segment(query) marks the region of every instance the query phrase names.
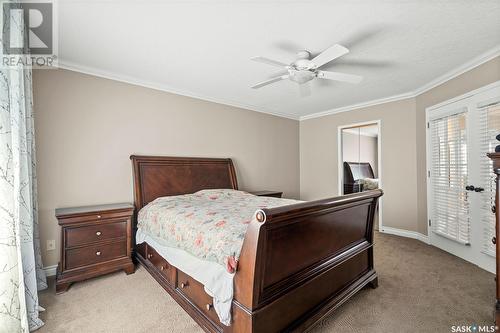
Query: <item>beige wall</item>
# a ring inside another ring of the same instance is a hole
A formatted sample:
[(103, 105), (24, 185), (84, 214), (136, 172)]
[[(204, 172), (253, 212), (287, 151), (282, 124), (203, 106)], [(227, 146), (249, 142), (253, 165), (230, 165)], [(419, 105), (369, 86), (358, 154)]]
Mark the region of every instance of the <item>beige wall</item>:
[(383, 183), (384, 194), (383, 209), (383, 225), (411, 230), (416, 230), (417, 226), (416, 180), (415, 123), (415, 99), (408, 99), (382, 105), (301, 121), (300, 126), (300, 138), (301, 198), (305, 200), (316, 199), (338, 195), (338, 127), (355, 123), (381, 120), (381, 132), (379, 138), (381, 142), (381, 176)]
[[(237, 171), (240, 187), (247, 190), (262, 189), (284, 190), (286, 197), (299, 198), (308, 200), (337, 195), (338, 170), (337, 151), (338, 126), (381, 119), (382, 171), (384, 194), (384, 225), (427, 234), (426, 203), (425, 108), (490, 83), (500, 80), (500, 56), (417, 97), (300, 122), (218, 104), (63, 70), (34, 70), (34, 91), (38, 168), (39, 203), (43, 259), (46, 266), (57, 264), (59, 254), (59, 231), (53, 210), (58, 207), (127, 201), (133, 202), (130, 154), (155, 154), (181, 156), (233, 157)], [(57, 251), (46, 252), (47, 239), (56, 239)]]
[(426, 108), (496, 81), (500, 80), (500, 56), (467, 72), (416, 97), (409, 99), (303, 121), (300, 124), (300, 138), (301, 198), (306, 200), (320, 198), (337, 194), (337, 127), (343, 125), (380, 119), (382, 123), (381, 137), (382, 143), (382, 171), (383, 188), (385, 192), (383, 204), (383, 225), (390, 227), (394, 227), (427, 234), (426, 157), (426, 135), (425, 112)]
[[(299, 125), (296, 121), (172, 94), (64, 70), (34, 70), (33, 81), (37, 149), (40, 229), (44, 266), (56, 265), (59, 257), (59, 230), (53, 209), (61, 207), (133, 201), (133, 195), (130, 154), (152, 154), (181, 156), (230, 157), (234, 159), (240, 188), (248, 190), (268, 189), (284, 191), (286, 197), (299, 198)], [(56, 239), (57, 251), (46, 251), (47, 239)]]
[(342, 135), (342, 157), (344, 162), (368, 162), (372, 168), (376, 179), (378, 176), (378, 142), (377, 137), (356, 134), (343, 130)]

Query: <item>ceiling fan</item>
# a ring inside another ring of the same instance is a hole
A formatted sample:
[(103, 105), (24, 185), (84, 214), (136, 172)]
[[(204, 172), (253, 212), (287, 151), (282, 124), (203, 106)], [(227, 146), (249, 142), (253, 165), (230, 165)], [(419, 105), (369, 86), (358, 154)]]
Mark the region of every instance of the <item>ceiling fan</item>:
[(288, 79), (299, 84), (302, 90), (303, 84), (317, 78), (352, 83), (354, 84), (362, 81), (363, 77), (356, 75), (337, 72), (327, 71), (320, 70), (320, 67), (348, 53), (348, 49), (336, 43), (310, 60), (311, 54), (308, 50), (302, 50), (297, 53), (297, 60), (288, 65), (282, 62), (264, 57), (254, 57), (251, 60), (278, 67), (284, 67), (288, 72), (256, 84), (251, 88), (256, 89), (279, 81)]

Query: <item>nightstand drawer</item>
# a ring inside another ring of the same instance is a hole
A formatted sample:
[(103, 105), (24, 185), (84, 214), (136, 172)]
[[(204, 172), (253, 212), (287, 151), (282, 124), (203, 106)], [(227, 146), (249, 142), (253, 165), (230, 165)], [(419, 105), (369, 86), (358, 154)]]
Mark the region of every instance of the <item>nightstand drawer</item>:
[(74, 249), (69, 249), (65, 251), (65, 261), (66, 265), (65, 269), (71, 269), (92, 264), (99, 263), (118, 258), (127, 256), (127, 241), (120, 241), (122, 242), (117, 242), (105, 244), (97, 244)]
[(120, 222), (106, 223), (74, 228), (66, 228), (65, 231), (66, 242), (65, 244), (67, 248), (91, 243), (115, 238), (125, 238), (127, 235), (127, 221), (122, 221)]

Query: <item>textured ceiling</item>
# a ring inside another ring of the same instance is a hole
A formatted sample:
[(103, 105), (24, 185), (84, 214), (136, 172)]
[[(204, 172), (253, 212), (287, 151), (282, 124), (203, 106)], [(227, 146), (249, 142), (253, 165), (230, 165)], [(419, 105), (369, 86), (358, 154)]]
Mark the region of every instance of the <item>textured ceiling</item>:
[[(59, 1), (59, 55), (61, 63), (67, 67), (84, 69), (90, 72), (103, 73), (179, 93), (247, 108), (296, 118), (324, 111), (413, 91), (452, 70), (500, 45), (500, 1), (372, 1), (200, 1), (67, 1)], [(363, 75), (364, 81), (357, 85), (316, 80), (312, 82), (312, 95), (302, 98), (295, 82), (283, 81), (257, 90), (249, 89), (254, 84), (281, 70), (249, 59), (257, 55), (269, 57), (288, 63), (294, 60), (295, 50), (304, 48), (317, 53), (336, 43), (349, 47), (351, 53), (327, 65), (327, 69)]]

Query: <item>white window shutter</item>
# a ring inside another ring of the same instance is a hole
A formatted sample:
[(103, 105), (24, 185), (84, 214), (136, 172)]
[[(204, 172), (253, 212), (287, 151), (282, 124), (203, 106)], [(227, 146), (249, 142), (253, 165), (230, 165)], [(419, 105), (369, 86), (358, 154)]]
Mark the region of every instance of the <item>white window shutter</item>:
[(432, 231), (442, 236), (463, 244), (470, 244), (470, 219), (468, 194), (465, 188), (468, 184), (468, 174), (466, 118), (465, 108), (456, 113), (444, 117), (431, 120), (429, 126), (431, 137), (431, 179), (433, 195), (432, 202)]

